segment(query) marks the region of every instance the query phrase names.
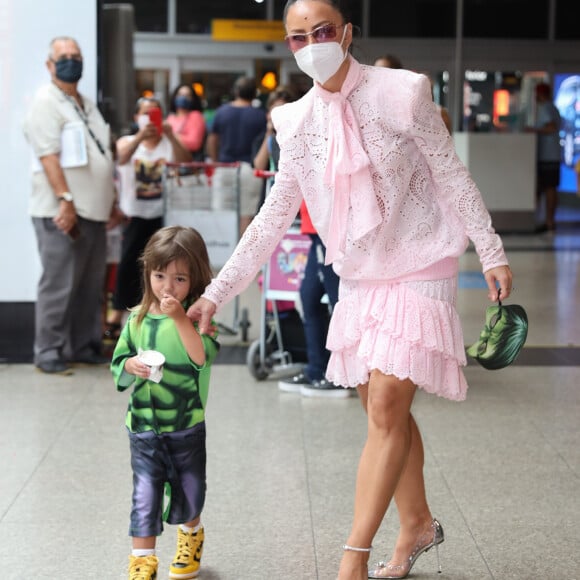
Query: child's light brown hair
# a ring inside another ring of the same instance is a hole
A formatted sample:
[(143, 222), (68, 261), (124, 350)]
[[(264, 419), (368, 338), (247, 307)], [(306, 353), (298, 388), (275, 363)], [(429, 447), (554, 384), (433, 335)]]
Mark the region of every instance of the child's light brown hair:
[(160, 229), (152, 236), (146, 246), (140, 259), (142, 271), (143, 299), (138, 307), (137, 324), (140, 324), (156, 299), (152, 291), (150, 279), (151, 272), (155, 270), (164, 271), (171, 262), (181, 260), (188, 265), (190, 281), (190, 291), (186, 300), (189, 305), (200, 297), (211, 280), (212, 274), (207, 248), (205, 243), (198, 231), (190, 227), (178, 226), (169, 226)]

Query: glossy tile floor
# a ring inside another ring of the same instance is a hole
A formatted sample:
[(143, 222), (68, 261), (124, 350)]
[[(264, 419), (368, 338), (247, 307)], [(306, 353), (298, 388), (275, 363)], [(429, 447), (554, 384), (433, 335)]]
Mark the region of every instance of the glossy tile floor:
[[(471, 363), (465, 371), (470, 385), (467, 402), (455, 403), (418, 393), (413, 409), (424, 436), (426, 456), (425, 473), (432, 512), (444, 525), (446, 540), (440, 549), (443, 576), (437, 575), (434, 550), (420, 557), (410, 577), (418, 579), (479, 580), (536, 579), (580, 580), (580, 312), (580, 230), (577, 224), (564, 224), (555, 235), (503, 236), (515, 276), (516, 291), (511, 302), (524, 304), (530, 317), (529, 342), (514, 366), (500, 371), (487, 371)], [(224, 337), (225, 347), (214, 370), (208, 413), (208, 493), (203, 519), (207, 533), (201, 580), (333, 580), (350, 525), (355, 471), (365, 436), (365, 417), (356, 398), (337, 400), (308, 399), (278, 391), (276, 374), (257, 383), (242, 359), (236, 364), (235, 353), (244, 352), (237, 337)], [(107, 368), (78, 368), (72, 377), (41, 376), (29, 364), (0, 366), (0, 579), (9, 580), (24, 578), (100, 580), (124, 579), (130, 544), (127, 532), (131, 487), (128, 445), (122, 420), (128, 397), (115, 391)], [(467, 253), (462, 260), (459, 305), (467, 345), (477, 338), (487, 303), (475, 254)], [(396, 511), (392, 508), (375, 540), (372, 561), (389, 554), (396, 536)], [(174, 548), (175, 529), (169, 526), (159, 540), (160, 580), (165, 580)], [(258, 336), (259, 292), (254, 285), (239, 300), (250, 311), (250, 339)]]

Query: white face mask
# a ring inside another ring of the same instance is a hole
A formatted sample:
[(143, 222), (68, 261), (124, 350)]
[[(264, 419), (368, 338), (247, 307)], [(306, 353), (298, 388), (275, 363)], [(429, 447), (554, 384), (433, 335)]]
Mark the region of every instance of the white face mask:
[(298, 67), (306, 74), (318, 83), (323, 84), (335, 74), (343, 63), (347, 56), (348, 52), (343, 51), (342, 46), (346, 32), (346, 24), (341, 42), (311, 43), (299, 50), (294, 54)]

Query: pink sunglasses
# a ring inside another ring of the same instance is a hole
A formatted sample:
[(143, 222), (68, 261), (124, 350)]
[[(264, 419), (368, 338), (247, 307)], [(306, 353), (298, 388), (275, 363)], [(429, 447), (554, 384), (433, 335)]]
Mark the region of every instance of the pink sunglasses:
[(326, 24), (306, 33), (292, 34), (285, 37), (286, 42), (289, 48), (294, 53), (309, 44), (308, 37), (311, 35), (315, 42), (320, 43), (336, 41), (337, 35), (337, 29), (346, 25), (342, 24), (338, 25), (334, 24)]

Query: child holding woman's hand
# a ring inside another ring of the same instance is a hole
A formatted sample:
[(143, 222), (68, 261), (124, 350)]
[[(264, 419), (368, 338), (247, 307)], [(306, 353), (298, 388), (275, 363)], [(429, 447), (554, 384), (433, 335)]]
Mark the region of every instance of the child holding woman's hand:
[[(186, 315), (187, 308), (200, 296), (211, 279), (211, 270), (206, 246), (198, 232), (191, 228), (175, 226), (160, 229), (150, 238), (142, 257), (143, 283), (144, 293), (142, 302), (131, 313), (117, 343), (112, 359), (111, 368), (118, 390), (133, 389), (126, 417), (130, 445), (133, 476), (133, 497), (129, 533), (134, 542), (129, 565), (129, 580), (152, 580), (157, 577), (158, 560), (155, 554), (156, 538), (163, 531), (163, 521), (178, 525), (177, 551), (169, 571), (169, 578), (194, 578), (199, 571), (204, 539), (204, 531), (200, 519), (206, 492), (205, 408), (207, 401), (211, 364), (220, 348), (213, 335), (199, 333), (197, 326)], [(145, 363), (141, 355), (142, 351), (159, 351), (165, 359), (159, 381), (153, 379), (151, 367)], [(168, 505), (164, 506), (164, 495), (169, 496)], [(216, 335), (214, 326), (209, 333)]]

